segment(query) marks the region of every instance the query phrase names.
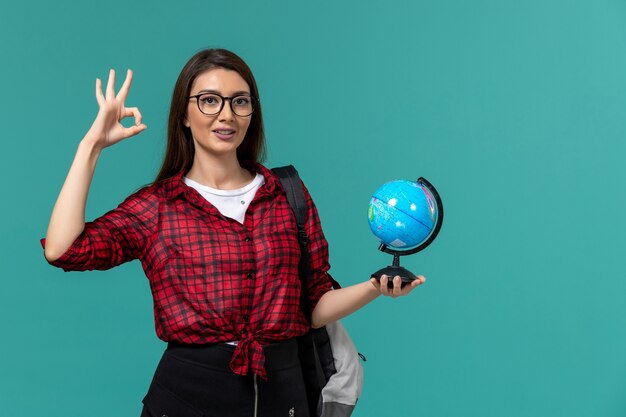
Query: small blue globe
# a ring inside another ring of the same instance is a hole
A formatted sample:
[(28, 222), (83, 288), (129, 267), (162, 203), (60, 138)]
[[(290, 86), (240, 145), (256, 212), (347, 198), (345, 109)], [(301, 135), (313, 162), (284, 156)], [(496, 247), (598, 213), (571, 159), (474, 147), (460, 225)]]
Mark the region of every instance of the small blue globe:
[(370, 227), (375, 236), (383, 243), (397, 249), (411, 249), (421, 244), (429, 237), (437, 221), (437, 206), (430, 190), (423, 184), (406, 180), (398, 180), (386, 183), (375, 191), (370, 201), (368, 211), (368, 219)]

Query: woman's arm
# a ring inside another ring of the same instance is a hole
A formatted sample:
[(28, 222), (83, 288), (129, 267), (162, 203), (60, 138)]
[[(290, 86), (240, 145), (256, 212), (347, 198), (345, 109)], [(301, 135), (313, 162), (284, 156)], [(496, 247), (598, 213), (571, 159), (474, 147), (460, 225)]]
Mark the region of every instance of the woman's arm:
[[(59, 258), (82, 232), (85, 226), (85, 210), (87, 197), (99, 155), (103, 149), (128, 137), (136, 135), (147, 127), (141, 123), (141, 114), (137, 108), (125, 108), (124, 104), (132, 79), (132, 73), (129, 69), (126, 79), (116, 97), (114, 90), (115, 72), (111, 69), (107, 83), (106, 96), (103, 95), (101, 81), (96, 79), (96, 97), (99, 107), (99, 112), (92, 126), (80, 143), (75, 157), (53, 209), (46, 236), (44, 254), (45, 258), (50, 262)], [(127, 116), (134, 116), (136, 125), (128, 128), (121, 125), (120, 121)]]
[(394, 285), (393, 289), (388, 289), (388, 279), (386, 275), (382, 275), (380, 283), (374, 278), (367, 281), (347, 287), (326, 292), (321, 298), (313, 311), (312, 316), (311, 324), (313, 328), (318, 328), (351, 314), (375, 299), (380, 295), (390, 296), (394, 298), (406, 295), (415, 288), (425, 282), (425, 277), (421, 276), (401, 289), (401, 281), (400, 277), (395, 277), (393, 281)]
[(72, 243), (81, 233), (85, 224), (85, 210), (87, 197), (97, 161), (101, 151), (88, 134), (80, 143), (74, 160), (55, 204), (48, 227), (44, 255), (49, 262), (57, 259), (70, 247)]

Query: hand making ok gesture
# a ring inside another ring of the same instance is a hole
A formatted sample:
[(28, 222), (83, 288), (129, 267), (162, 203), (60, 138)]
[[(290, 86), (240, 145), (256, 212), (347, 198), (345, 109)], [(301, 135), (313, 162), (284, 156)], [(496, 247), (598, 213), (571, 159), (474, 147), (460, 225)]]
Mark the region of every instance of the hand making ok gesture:
[[(122, 86), (116, 96), (114, 89), (115, 79), (115, 71), (111, 69), (109, 75), (105, 95), (103, 95), (102, 88), (102, 82), (98, 77), (96, 80), (96, 97), (99, 107), (99, 111), (87, 135), (95, 142), (98, 147), (103, 148), (110, 146), (122, 140), (135, 135), (146, 129), (146, 125), (142, 123), (142, 117), (138, 107), (125, 107), (125, 103), (132, 80), (132, 71), (128, 69), (126, 78)], [(133, 116), (135, 120), (135, 125), (130, 127), (124, 127), (121, 123), (122, 119)]]

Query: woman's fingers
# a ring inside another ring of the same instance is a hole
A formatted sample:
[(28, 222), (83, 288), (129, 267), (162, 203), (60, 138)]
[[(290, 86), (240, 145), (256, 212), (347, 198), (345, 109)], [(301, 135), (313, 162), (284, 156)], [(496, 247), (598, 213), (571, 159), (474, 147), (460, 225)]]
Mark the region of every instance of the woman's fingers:
[(105, 99), (102, 92), (102, 83), (101, 81), (98, 77), (96, 80), (96, 87), (95, 92), (97, 101), (99, 106), (103, 106)]
[(395, 276), (393, 280), (393, 286), (392, 295), (394, 298), (399, 296), (402, 294), (402, 290), (401, 286), (402, 284), (402, 280), (400, 276)]
[(375, 286), (383, 295), (388, 296), (395, 298), (409, 294), (412, 290), (418, 286), (423, 284), (426, 280), (424, 276), (419, 276), (413, 281), (402, 286), (402, 280), (400, 276), (395, 276), (391, 282), (394, 284), (392, 288), (388, 288), (389, 278), (387, 275), (382, 275), (378, 282), (374, 282), (375, 278), (372, 279), (372, 282)]
[(388, 282), (388, 278), (387, 275), (382, 275), (380, 279), (380, 290), (383, 295), (388, 296), (389, 294)]
[(405, 286), (402, 290), (402, 295), (406, 295), (408, 294), (414, 289), (418, 286), (423, 284), (425, 281), (425, 277), (423, 276), (418, 276), (417, 279), (411, 282)]
[(390, 296), (394, 298), (401, 295), (401, 287), (402, 281), (400, 277), (396, 275), (392, 280), (393, 286), (392, 288), (388, 288), (389, 278), (387, 275), (382, 275), (380, 282), (380, 289), (383, 295)]
[[(106, 147), (118, 142), (123, 139), (136, 135), (148, 127), (142, 123), (142, 117), (141, 113), (137, 107), (125, 107), (124, 103), (128, 94), (130, 86), (132, 82), (133, 74), (129, 68), (127, 71), (126, 77), (117, 95), (115, 93), (115, 70), (111, 68), (107, 82), (106, 89), (103, 91), (103, 82), (100, 78), (96, 78), (96, 99), (99, 105), (100, 109), (90, 130), (93, 136), (97, 138)], [(131, 127), (126, 127), (120, 122), (127, 117), (134, 117), (134, 123)]]
[(114, 69), (110, 69), (109, 77), (107, 82), (106, 93), (106, 100), (111, 100), (115, 98), (114, 90), (115, 78), (115, 73)]
[(116, 97), (117, 99), (122, 101), (123, 102), (125, 101), (128, 94), (129, 89), (132, 82), (132, 77), (133, 75), (132, 70), (128, 69), (127, 72), (126, 78)]
[(136, 135), (147, 128), (147, 126), (143, 124), (139, 124), (139, 125), (132, 126), (124, 129), (126, 138)]
[(137, 107), (132, 107), (128, 108), (124, 108), (123, 113), (123, 118), (128, 117), (134, 117), (135, 125), (124, 129), (125, 135), (127, 137), (133, 136), (139, 133), (147, 128), (146, 124), (142, 124), (142, 117), (141, 113)]
[(141, 124), (142, 120), (142, 116), (138, 108), (136, 107), (132, 107), (128, 108), (124, 108), (123, 113), (123, 117), (129, 117), (133, 116), (135, 120), (135, 125), (138, 126)]

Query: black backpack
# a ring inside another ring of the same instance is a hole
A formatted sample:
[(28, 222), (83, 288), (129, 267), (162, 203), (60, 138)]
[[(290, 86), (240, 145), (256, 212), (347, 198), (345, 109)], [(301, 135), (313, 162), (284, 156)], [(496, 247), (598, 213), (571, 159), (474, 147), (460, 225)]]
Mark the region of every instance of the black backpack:
[[(298, 338), (299, 357), (305, 382), (311, 417), (347, 417), (351, 415), (362, 390), (363, 372), (359, 357), (365, 360), (364, 356), (357, 352), (348, 334), (339, 322), (334, 322), (320, 328), (311, 330), (306, 334)], [(306, 200), (298, 173), (292, 165), (274, 168), (271, 170), (278, 175), (285, 190), (287, 198), (296, 218), (301, 254), (299, 273), (302, 288), (300, 300), (300, 305), (309, 321), (311, 317), (310, 303), (307, 294), (307, 281), (311, 276), (308, 247), (308, 238), (304, 229), (307, 212)], [(341, 286), (331, 277), (333, 288), (337, 290)]]

